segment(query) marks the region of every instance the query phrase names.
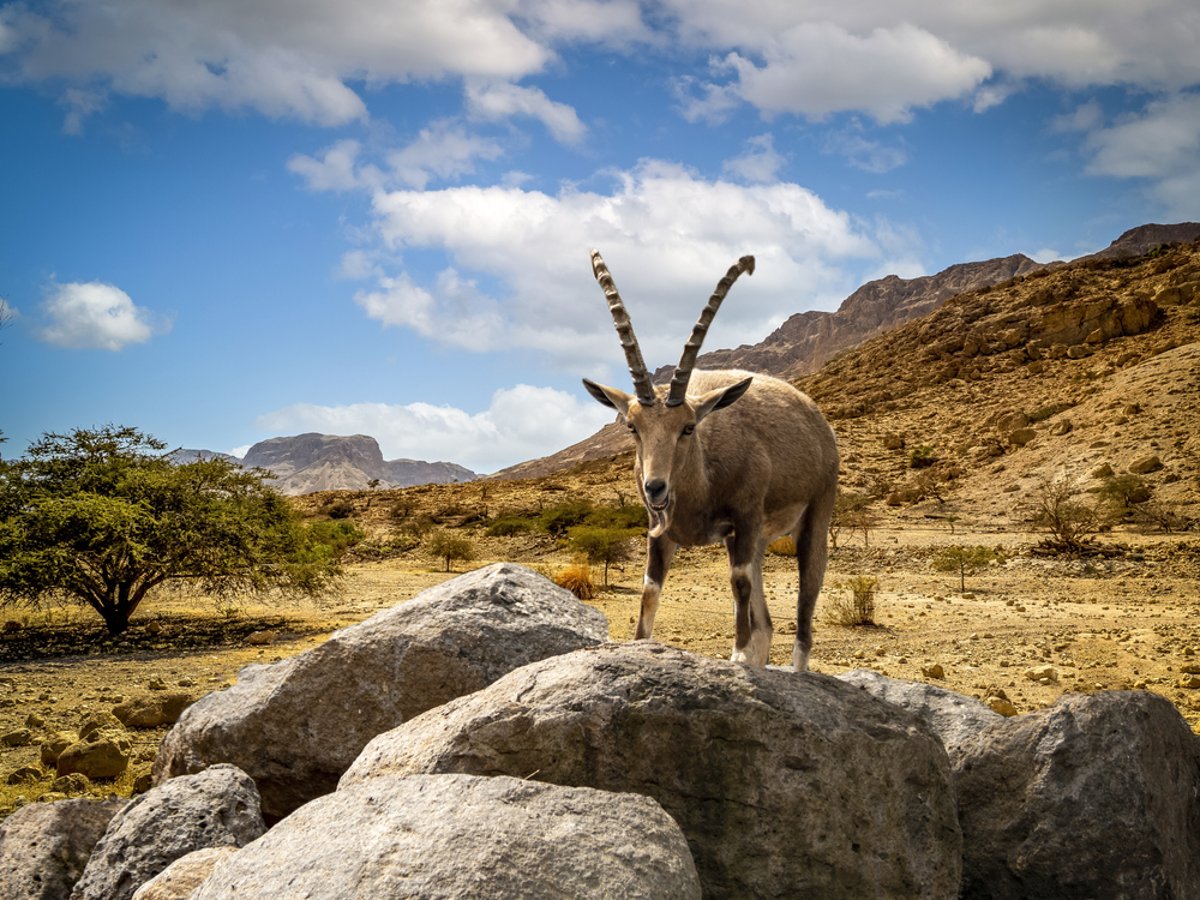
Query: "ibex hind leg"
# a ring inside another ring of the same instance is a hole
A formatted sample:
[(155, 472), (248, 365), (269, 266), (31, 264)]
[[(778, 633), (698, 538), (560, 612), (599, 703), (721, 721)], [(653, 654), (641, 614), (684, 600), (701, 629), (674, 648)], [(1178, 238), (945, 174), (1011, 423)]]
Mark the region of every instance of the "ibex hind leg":
[(836, 484), (807, 506), (794, 536), (798, 568), (798, 592), (796, 637), (793, 649), (793, 665), (797, 672), (807, 671), (812, 644), (812, 619), (825, 574), (828, 552), (828, 531), (836, 495)]

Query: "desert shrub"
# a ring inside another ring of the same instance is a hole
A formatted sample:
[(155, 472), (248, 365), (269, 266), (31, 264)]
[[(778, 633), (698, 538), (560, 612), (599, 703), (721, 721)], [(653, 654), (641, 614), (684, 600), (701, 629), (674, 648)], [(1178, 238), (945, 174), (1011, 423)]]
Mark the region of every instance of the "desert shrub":
[(318, 545), (325, 547), (333, 559), (340, 559), (348, 551), (362, 541), (365, 535), (353, 522), (343, 521), (314, 521), (307, 526), (309, 539)]
[(1117, 521), (1125, 519), (1133, 514), (1135, 506), (1145, 503), (1151, 499), (1151, 490), (1145, 479), (1135, 474), (1112, 475), (1104, 481), (1097, 492), (1104, 503), (1111, 518)]
[(1049, 532), (1050, 538), (1042, 542), (1041, 549), (1062, 552), (1076, 551), (1084, 547), (1103, 525), (1103, 517), (1096, 505), (1082, 498), (1080, 489), (1074, 480), (1064, 476), (1053, 479), (1045, 478), (1039, 481), (1026, 501), (1026, 507), (1031, 524)]
[(825, 608), (827, 620), (832, 624), (848, 626), (875, 626), (875, 597), (878, 587), (878, 579), (871, 576), (859, 575), (837, 585), (840, 590), (828, 598)]
[(996, 551), (990, 547), (953, 545), (942, 549), (934, 556), (933, 563), (935, 570), (945, 572), (958, 572), (960, 580), (960, 592), (965, 592), (965, 576), (977, 573), (998, 557)]
[(920, 469), (927, 468), (933, 465), (937, 462), (937, 457), (932, 447), (928, 445), (920, 445), (911, 450), (909, 456), (909, 467), (913, 469)]
[(610, 528), (581, 525), (572, 527), (567, 533), (569, 545), (575, 551), (587, 559), (590, 564), (603, 564), (603, 584), (607, 588), (609, 566), (613, 563), (627, 560), (630, 556), (629, 542), (640, 535), (640, 529)]
[(858, 492), (839, 489), (835, 500), (834, 509), (829, 528), (829, 536), (832, 547), (836, 550), (838, 537), (843, 530), (862, 532), (865, 546), (869, 546), (869, 532), (878, 525), (878, 518), (870, 509), (870, 498)]
[(1141, 528), (1149, 529), (1167, 533), (1189, 530), (1193, 526), (1194, 522), (1181, 514), (1174, 508), (1155, 500), (1149, 500), (1134, 507), (1131, 514), (1132, 521)]
[(556, 537), (561, 537), (565, 535), (569, 528), (582, 524), (586, 521), (593, 510), (592, 504), (584, 499), (576, 499), (544, 508), (539, 518), (539, 525), (546, 532)]
[(353, 504), (346, 500), (336, 500), (326, 504), (323, 510), (326, 515), (331, 519), (337, 520), (349, 518), (355, 511)]
[(570, 591), (579, 599), (583, 601), (594, 599), (596, 592), (589, 565), (582, 563), (576, 563), (563, 567), (555, 572), (553, 578), (554, 583)]
[(427, 537), (434, 527), (434, 522), (430, 517), (422, 515), (408, 517), (396, 530), (396, 537), (417, 546)]
[(444, 561), (446, 573), (451, 571), (451, 564), (455, 561), (472, 561), (475, 557), (475, 551), (472, 543), (469, 539), (443, 531), (432, 532), (427, 544), (427, 551), (434, 557)]
[(537, 528), (537, 522), (529, 517), (513, 514), (506, 514), (496, 518), (488, 525), (486, 532), (489, 536), (498, 537), (508, 537), (533, 531)]
[(632, 529), (644, 529), (648, 527), (648, 517), (644, 506), (640, 504), (613, 506), (607, 505), (595, 507), (586, 518), (586, 524), (603, 528)]

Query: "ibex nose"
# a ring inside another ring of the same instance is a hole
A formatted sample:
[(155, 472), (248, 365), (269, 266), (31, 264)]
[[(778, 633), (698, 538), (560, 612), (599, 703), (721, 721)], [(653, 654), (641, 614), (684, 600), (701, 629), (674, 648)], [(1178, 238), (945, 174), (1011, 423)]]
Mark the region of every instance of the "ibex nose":
[(644, 488), (647, 500), (653, 505), (660, 505), (666, 500), (667, 490), (667, 484), (665, 480), (661, 479), (653, 479), (645, 482)]

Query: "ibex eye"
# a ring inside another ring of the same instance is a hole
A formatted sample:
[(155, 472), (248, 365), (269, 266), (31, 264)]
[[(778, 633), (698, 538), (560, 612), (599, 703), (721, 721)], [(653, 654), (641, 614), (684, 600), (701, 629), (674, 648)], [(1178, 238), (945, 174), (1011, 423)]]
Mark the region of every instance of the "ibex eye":
[(682, 435), (685, 436), (691, 435), (695, 430), (695, 424), (688, 424), (683, 427), (682, 431)]

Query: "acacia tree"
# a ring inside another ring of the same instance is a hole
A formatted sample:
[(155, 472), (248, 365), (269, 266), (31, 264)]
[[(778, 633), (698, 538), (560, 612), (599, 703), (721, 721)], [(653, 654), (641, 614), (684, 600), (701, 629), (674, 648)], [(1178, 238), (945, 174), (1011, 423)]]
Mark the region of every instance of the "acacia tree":
[(590, 564), (603, 564), (603, 584), (607, 588), (609, 584), (609, 567), (613, 563), (629, 559), (629, 541), (642, 533), (640, 529), (616, 528), (585, 526), (576, 526), (569, 529), (568, 534), (569, 543), (572, 548), (586, 557)]
[(956, 572), (960, 579), (960, 593), (965, 592), (965, 578), (980, 571), (997, 558), (996, 550), (983, 546), (973, 546), (951, 545), (938, 552), (933, 561), (934, 567), (937, 571)]
[(78, 428), (67, 434), (47, 433), (18, 460), (0, 462), (0, 603), (37, 603), (58, 596), (70, 596), (90, 606), (102, 617), (110, 634), (120, 634), (151, 589), (166, 582), (192, 580), (211, 593), (281, 589), (287, 592), (317, 593), (338, 573), (334, 549), (305, 528), (280, 494), (263, 483), (264, 472), (247, 471), (222, 458), (175, 465), (164, 452), (164, 443), (133, 428), (111, 425), (92, 430)]

